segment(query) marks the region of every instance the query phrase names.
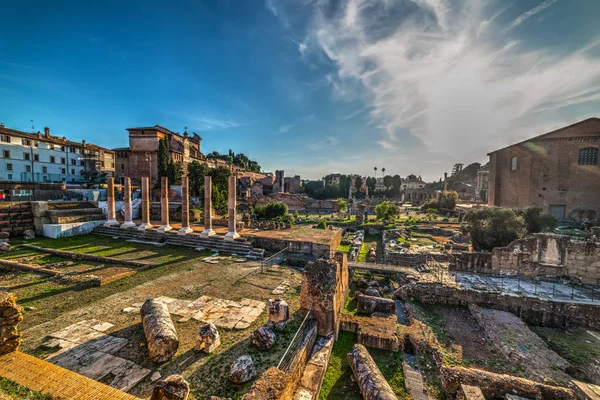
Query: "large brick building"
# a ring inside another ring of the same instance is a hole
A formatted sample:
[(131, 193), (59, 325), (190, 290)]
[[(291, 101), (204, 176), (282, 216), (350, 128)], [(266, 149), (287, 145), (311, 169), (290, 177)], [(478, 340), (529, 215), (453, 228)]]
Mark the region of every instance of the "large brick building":
[(599, 159), (600, 137), (600, 118), (590, 118), (574, 124), (495, 151), (490, 153), (488, 204), (505, 207), (526, 207), (530, 205), (539, 205), (560, 219), (582, 220), (587, 219), (598, 219), (600, 215), (600, 170)]
[(182, 134), (172, 131), (159, 125), (149, 127), (129, 128), (129, 147), (113, 149), (117, 156), (116, 176), (118, 182), (121, 177), (131, 177), (133, 185), (140, 185), (141, 177), (150, 176), (151, 186), (158, 181), (158, 149), (160, 140), (166, 138), (168, 143), (170, 160), (182, 163), (185, 169), (187, 165), (195, 160), (203, 162), (207, 161), (206, 157), (201, 154), (201, 137), (195, 133), (189, 135), (186, 131)]

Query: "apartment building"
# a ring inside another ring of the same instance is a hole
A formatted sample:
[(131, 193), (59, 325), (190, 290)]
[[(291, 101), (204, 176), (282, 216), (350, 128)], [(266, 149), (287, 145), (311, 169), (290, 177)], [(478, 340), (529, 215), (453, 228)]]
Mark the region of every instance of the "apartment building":
[(115, 166), (115, 153), (110, 150), (84, 142), (75, 142), (68, 140), (64, 137), (52, 136), (48, 127), (44, 128), (44, 133), (29, 133), (7, 128), (0, 123), (0, 181), (13, 182), (77, 183), (81, 183), (86, 180), (85, 171), (106, 172), (108, 176), (114, 176)]

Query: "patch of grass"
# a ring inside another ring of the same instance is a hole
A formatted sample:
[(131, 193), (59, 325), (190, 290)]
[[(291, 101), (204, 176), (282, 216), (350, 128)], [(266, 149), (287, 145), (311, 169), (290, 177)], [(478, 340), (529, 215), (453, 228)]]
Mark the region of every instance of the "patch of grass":
[(595, 340), (593, 341), (586, 337), (588, 334), (583, 330), (577, 330), (570, 332), (566, 332), (562, 329), (530, 326), (530, 329), (545, 340), (551, 349), (567, 360), (575, 365), (584, 365), (600, 357), (600, 347)]
[(339, 335), (338, 339), (333, 346), (332, 352), (321, 389), (319, 396), (319, 400), (336, 400), (340, 399), (351, 400), (361, 400), (362, 396), (356, 383), (352, 382), (351, 378), (352, 372), (346, 355), (351, 351), (352, 347), (357, 342), (357, 336), (353, 333), (342, 331)]
[(10, 400), (50, 400), (53, 398), (49, 395), (38, 391), (31, 390), (13, 381), (6, 378), (0, 377), (0, 392), (2, 399), (6, 398)]
[(382, 373), (394, 391), (394, 392), (399, 399), (409, 399), (408, 395), (405, 389), (405, 382), (402, 364), (402, 353), (398, 352), (394, 353), (389, 351), (377, 349), (368, 349), (371, 355)]
[(352, 244), (350, 243), (346, 244), (340, 244), (337, 249), (337, 252), (349, 253), (350, 252), (352, 248)]
[(346, 301), (345, 306), (343, 312), (345, 314), (349, 314), (353, 315), (357, 313), (357, 300), (353, 298), (353, 297), (349, 295)]

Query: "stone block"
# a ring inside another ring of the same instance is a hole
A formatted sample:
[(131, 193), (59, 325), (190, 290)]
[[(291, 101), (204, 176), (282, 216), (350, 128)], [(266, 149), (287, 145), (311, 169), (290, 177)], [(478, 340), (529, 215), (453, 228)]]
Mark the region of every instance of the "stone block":
[(211, 323), (207, 323), (209, 324), (204, 324), (199, 327), (198, 337), (196, 346), (196, 350), (202, 351), (206, 353), (210, 353), (216, 349), (220, 344), (220, 336), (216, 326)]

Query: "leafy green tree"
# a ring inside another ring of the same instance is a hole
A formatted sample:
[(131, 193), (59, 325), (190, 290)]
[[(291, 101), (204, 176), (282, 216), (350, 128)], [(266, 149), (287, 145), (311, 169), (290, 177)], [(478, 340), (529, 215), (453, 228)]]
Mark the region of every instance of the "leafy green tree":
[(432, 208), (438, 210), (443, 209), (450, 210), (454, 210), (458, 201), (458, 195), (456, 191), (445, 191), (440, 193), (436, 199), (431, 199), (426, 201), (421, 207), (422, 210), (428, 210)]
[(388, 201), (384, 201), (375, 207), (375, 213), (378, 220), (394, 220), (399, 215), (399, 211), (398, 207), (394, 204)]
[(295, 210), (293, 214), (293, 216), (294, 220), (298, 220), (300, 217), (300, 216), (297, 210)]
[(375, 192), (375, 187), (377, 182), (376, 178), (372, 177), (368, 177), (366, 180), (366, 185), (368, 188), (370, 195), (373, 195)]
[(472, 245), (477, 250), (490, 251), (496, 247), (503, 247), (515, 240), (523, 237), (526, 232), (526, 226), (524, 220), (512, 209), (496, 207), (484, 207), (468, 211), (463, 218), (463, 229), (470, 234)]
[(327, 224), (325, 220), (326, 219), (321, 218), (318, 223), (317, 228), (320, 229), (325, 229), (327, 228)]
[(535, 233), (553, 231), (557, 227), (558, 223), (557, 219), (551, 214), (543, 212), (545, 211), (539, 206), (533, 205), (523, 209), (517, 210), (517, 214), (523, 217), (526, 227), (528, 233)]
[(338, 198), (336, 202), (337, 207), (338, 211), (338, 215), (340, 216), (340, 219), (344, 216), (347, 210), (347, 202), (342, 198)]
[(323, 181), (319, 180), (317, 181), (311, 181), (307, 182), (304, 186), (304, 191), (308, 197), (313, 197), (316, 191), (325, 187)]
[(188, 173), (190, 189), (190, 195), (197, 197), (203, 195), (204, 185), (204, 177), (209, 174), (210, 170), (207, 164), (198, 162), (199, 161), (195, 160), (188, 165)]
[(402, 181), (400, 176), (396, 174), (392, 178), (392, 187), (397, 190), (399, 191), (400, 190)]
[(221, 166), (218, 167), (210, 170), (209, 174), (212, 178), (213, 187), (214, 186), (218, 187), (220, 190), (224, 190), (227, 194), (228, 186), (228, 179), (231, 174), (230, 170), (228, 168)]
[[(169, 163), (169, 148), (167, 139), (164, 138), (159, 141), (157, 166), (158, 174), (159, 178), (165, 176), (169, 176), (169, 169), (168, 171)], [(159, 181), (160, 183), (160, 178)]]
[(354, 186), (357, 192), (361, 190), (363, 183), (362, 177), (358, 176), (359, 177), (356, 177), (354, 182)]
[(389, 175), (385, 175), (383, 179), (383, 183), (386, 188), (388, 188), (392, 187), (393, 183), (393, 177)]
[(228, 213), (228, 204), (227, 195), (217, 186), (213, 182), (212, 189), (212, 204), (213, 208), (217, 213), (222, 215)]
[(182, 162), (175, 162), (171, 160), (168, 165), (168, 175), (169, 185), (180, 185), (181, 183), (181, 179), (183, 175), (184, 171)]
[(261, 206), (255, 207), (255, 212), (260, 219), (265, 219), (270, 220), (277, 219), (283, 217), (288, 213), (288, 209), (287, 205), (281, 202), (269, 202), (268, 204)]

